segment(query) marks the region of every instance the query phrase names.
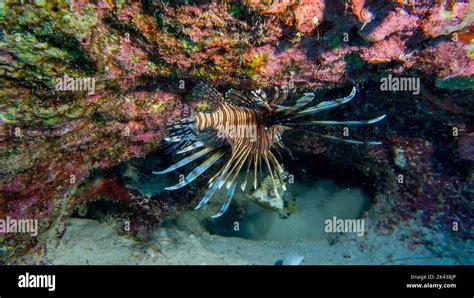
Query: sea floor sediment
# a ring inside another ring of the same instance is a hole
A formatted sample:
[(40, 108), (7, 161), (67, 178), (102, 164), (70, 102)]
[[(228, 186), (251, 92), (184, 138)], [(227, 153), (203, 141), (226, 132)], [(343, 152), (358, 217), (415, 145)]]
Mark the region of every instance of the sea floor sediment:
[(424, 265), (428, 264), (453, 265), (467, 262), (473, 265), (473, 260), (460, 260), (461, 251), (443, 252), (449, 256), (442, 256), (423, 246), (409, 247), (403, 239), (403, 226), (389, 235), (382, 236), (369, 232), (366, 238), (353, 235), (342, 235), (337, 243), (330, 245), (326, 242), (303, 239), (281, 241), (255, 240), (215, 235), (204, 232), (198, 234), (173, 227), (162, 227), (155, 229), (147, 243), (141, 243), (128, 237), (119, 235), (113, 226), (95, 220), (74, 218), (69, 223), (68, 229), (57, 249), (46, 254), (47, 261), (56, 265), (68, 264), (73, 265), (216, 265), (274, 265), (277, 260), (282, 259), (292, 250), (305, 257), (302, 265)]

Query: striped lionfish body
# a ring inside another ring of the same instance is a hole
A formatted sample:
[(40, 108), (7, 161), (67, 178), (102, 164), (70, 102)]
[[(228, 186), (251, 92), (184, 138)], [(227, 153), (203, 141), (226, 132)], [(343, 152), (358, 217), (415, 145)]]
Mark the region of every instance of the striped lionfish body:
[[(275, 88), (269, 96), (263, 91), (259, 90), (246, 94), (234, 89), (229, 90), (224, 96), (212, 87), (199, 81), (192, 95), (198, 100), (204, 100), (210, 102), (214, 107), (213, 111), (203, 112), (198, 112), (193, 115), (186, 114), (168, 127), (168, 135), (165, 139), (167, 151), (179, 154), (190, 153), (187, 157), (174, 164), (165, 170), (152, 173), (157, 174), (163, 174), (171, 172), (205, 156), (208, 157), (195, 168), (180, 183), (165, 189), (174, 190), (182, 187), (193, 181), (219, 160), (226, 160), (220, 169), (209, 179), (207, 192), (197, 205), (197, 210), (206, 204), (215, 192), (225, 186), (227, 190), (227, 198), (220, 210), (214, 217), (219, 217), (226, 211), (231, 202), (237, 185), (245, 192), (247, 181), (251, 181), (255, 190), (268, 173), (272, 182), (274, 195), (280, 197), (279, 188), (285, 191), (286, 187), (281, 175), (275, 174), (284, 172), (283, 168), (274, 153), (284, 147), (281, 141), (281, 135), (285, 129), (296, 128), (301, 125), (358, 125), (375, 123), (383, 119), (385, 115), (373, 119), (360, 121), (309, 121), (302, 117), (333, 108), (350, 101), (355, 95), (355, 87), (349, 96), (343, 98), (321, 102), (314, 106), (310, 105), (314, 98), (314, 94), (306, 93), (298, 100), (294, 106), (288, 107), (281, 105), (288, 96), (288, 88)], [(351, 143), (375, 145), (380, 142), (363, 142), (319, 134), (319, 136)]]

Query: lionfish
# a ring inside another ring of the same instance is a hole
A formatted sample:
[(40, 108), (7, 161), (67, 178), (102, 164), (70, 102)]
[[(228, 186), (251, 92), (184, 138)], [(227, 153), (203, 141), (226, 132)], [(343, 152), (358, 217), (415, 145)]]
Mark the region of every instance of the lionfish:
[[(152, 172), (156, 174), (165, 174), (182, 167), (204, 156), (209, 156), (177, 184), (164, 189), (176, 190), (192, 182), (222, 158), (225, 162), (215, 174), (209, 179), (207, 192), (194, 209), (199, 209), (207, 203), (216, 191), (225, 186), (227, 190), (227, 198), (220, 211), (211, 218), (219, 217), (226, 212), (233, 198), (236, 187), (240, 182), (240, 188), (245, 191), (250, 172), (252, 177), (254, 191), (258, 188), (259, 183), (264, 177), (263, 172), (268, 173), (273, 184), (274, 195), (280, 196), (277, 186), (286, 191), (285, 183), (277, 173), (283, 173), (283, 167), (273, 152), (279, 153), (279, 148), (285, 148), (282, 142), (282, 133), (286, 130), (302, 125), (360, 125), (376, 123), (385, 118), (386, 114), (370, 120), (352, 121), (312, 120), (302, 120), (304, 117), (337, 107), (352, 100), (357, 92), (355, 86), (347, 97), (321, 102), (316, 105), (310, 105), (315, 97), (313, 93), (306, 93), (292, 106), (282, 106), (289, 93), (289, 87), (275, 88), (268, 94), (261, 89), (246, 93), (231, 88), (224, 96), (213, 87), (201, 81), (196, 84), (192, 94), (195, 99), (210, 102), (213, 109), (208, 111), (199, 111), (192, 115), (189, 111), (167, 126), (168, 134), (164, 139), (167, 152), (186, 153), (191, 154), (162, 171)], [(317, 134), (322, 137), (357, 144), (377, 145), (381, 142), (364, 142), (326, 135)], [(280, 179), (278, 184), (275, 179)]]

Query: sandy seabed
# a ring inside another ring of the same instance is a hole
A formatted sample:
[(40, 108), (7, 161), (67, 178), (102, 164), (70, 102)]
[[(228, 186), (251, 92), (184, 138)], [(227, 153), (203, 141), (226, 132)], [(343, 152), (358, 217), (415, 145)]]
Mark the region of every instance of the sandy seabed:
[(237, 237), (226, 237), (203, 232), (198, 234), (172, 227), (160, 227), (154, 231), (150, 240), (145, 243), (139, 242), (126, 236), (119, 235), (114, 227), (94, 220), (73, 218), (70, 222), (67, 230), (56, 250), (48, 253), (47, 258), (52, 264), (99, 265), (254, 265), (273, 265), (277, 260), (282, 259), (291, 251), (295, 251), (304, 257), (304, 265), (319, 264), (373, 265), (386, 264), (458, 264), (455, 258), (438, 257), (429, 250), (420, 246), (411, 249), (402, 241), (398, 240), (395, 233), (390, 236), (379, 236), (371, 233), (359, 238), (354, 235), (342, 235), (340, 240), (331, 246), (327, 242), (302, 239), (297, 239), (285, 241), (250, 240)]

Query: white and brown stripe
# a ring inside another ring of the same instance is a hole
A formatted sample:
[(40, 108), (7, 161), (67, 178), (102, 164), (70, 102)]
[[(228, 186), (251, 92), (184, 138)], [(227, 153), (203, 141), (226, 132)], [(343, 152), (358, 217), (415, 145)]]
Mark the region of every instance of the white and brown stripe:
[(213, 128), (217, 130), (219, 135), (225, 137), (235, 150), (247, 148), (254, 152), (257, 151), (261, 153), (271, 149), (273, 145), (278, 139), (278, 135), (283, 130), (282, 126), (276, 125), (267, 128), (262, 122), (257, 112), (250, 108), (233, 106), (228, 104), (222, 104), (215, 111), (210, 113), (202, 112), (198, 112), (195, 117), (196, 125), (200, 131), (204, 130), (208, 128)]

